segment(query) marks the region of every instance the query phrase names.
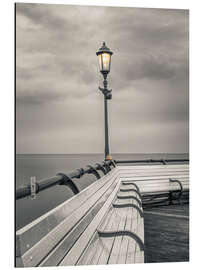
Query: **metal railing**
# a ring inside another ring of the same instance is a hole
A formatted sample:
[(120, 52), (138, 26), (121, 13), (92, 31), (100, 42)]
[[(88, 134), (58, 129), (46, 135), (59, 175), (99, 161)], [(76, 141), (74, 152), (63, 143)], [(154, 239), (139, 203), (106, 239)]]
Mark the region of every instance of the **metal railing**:
[(111, 166), (115, 167), (117, 163), (118, 164), (135, 163), (133, 164), (140, 163), (161, 163), (165, 165), (168, 163), (175, 162), (189, 162), (189, 159), (146, 159), (144, 160), (111, 160), (105, 161), (101, 163), (97, 163), (93, 166), (89, 165), (83, 168), (77, 169), (67, 174), (61, 173), (59, 173), (55, 176), (45, 179), (34, 182), (32, 182), (29, 184), (25, 186), (21, 187), (16, 190), (16, 200), (20, 199), (25, 197), (32, 196), (44, 190), (57, 185), (65, 185), (69, 187), (75, 195), (76, 194), (80, 192), (76, 184), (71, 180), (74, 179), (79, 178), (83, 176), (85, 174), (94, 174), (98, 180), (102, 177), (99, 173), (100, 170), (104, 175), (108, 173), (112, 169)]
[(26, 197), (31, 196), (33, 193), (33, 189), (35, 194), (36, 194), (44, 190), (57, 185), (65, 185), (69, 187), (73, 192), (75, 194), (79, 193), (79, 188), (78, 190), (77, 185), (71, 180), (73, 179), (82, 177), (85, 174), (94, 174), (98, 180), (101, 176), (98, 171), (101, 171), (104, 175), (111, 171), (111, 166), (114, 167), (116, 166), (114, 162), (115, 161), (109, 160), (109, 161), (105, 161), (101, 163), (97, 163), (93, 166), (89, 165), (83, 168), (77, 169), (67, 174), (61, 173), (59, 173), (55, 176), (46, 179), (40, 180), (21, 187), (16, 190), (16, 200)]
[(168, 163), (175, 162), (189, 162), (189, 159), (146, 159), (144, 160), (115, 160), (115, 163), (117, 164), (136, 163), (161, 163), (165, 165)]

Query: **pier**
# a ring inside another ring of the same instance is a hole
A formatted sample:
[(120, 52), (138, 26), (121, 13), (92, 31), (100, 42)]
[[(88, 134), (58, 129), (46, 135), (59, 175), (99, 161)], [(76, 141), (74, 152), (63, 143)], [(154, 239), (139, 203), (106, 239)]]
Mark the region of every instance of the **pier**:
[[(188, 160), (151, 160), (129, 161), (116, 161), (111, 160), (76, 170), (67, 175), (60, 173), (55, 176), (21, 188), (16, 191), (16, 199), (18, 199), (35, 194), (54, 185), (64, 185), (72, 190), (75, 195), (63, 203), (16, 232), (16, 267), (71, 265), (122, 264), (167, 261), (172, 261), (174, 252), (179, 253), (179, 259), (188, 260), (188, 220), (189, 184), (189, 169)], [(95, 182), (80, 192), (77, 188), (77, 178), (90, 173), (95, 174)], [(150, 249), (154, 251), (154, 257), (150, 256)], [(166, 234), (166, 225), (168, 229)]]
[[(15, 267), (37, 267), (152, 263), (189, 261), (189, 203), (190, 197), (189, 158), (189, 9), (133, 7), (94, 6), (66, 5), (31, 3), (16, 3), (14, 12), (15, 44), (15, 118), (15, 215)], [(193, 220), (192, 224), (199, 224)], [(197, 189), (201, 189), (197, 183)]]

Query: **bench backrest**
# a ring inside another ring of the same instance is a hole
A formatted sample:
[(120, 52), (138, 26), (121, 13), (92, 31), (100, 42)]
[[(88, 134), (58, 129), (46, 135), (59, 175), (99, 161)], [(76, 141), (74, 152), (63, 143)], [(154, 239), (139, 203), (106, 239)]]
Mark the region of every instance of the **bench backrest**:
[[(73, 197), (21, 229), (16, 232), (16, 267), (27, 267), (43, 265), (58, 265), (68, 251), (80, 235), (94, 218), (104, 204), (115, 188), (118, 181), (118, 175), (119, 173), (117, 168), (113, 169), (106, 175)], [(64, 241), (65, 243), (65, 249), (64, 246)]]

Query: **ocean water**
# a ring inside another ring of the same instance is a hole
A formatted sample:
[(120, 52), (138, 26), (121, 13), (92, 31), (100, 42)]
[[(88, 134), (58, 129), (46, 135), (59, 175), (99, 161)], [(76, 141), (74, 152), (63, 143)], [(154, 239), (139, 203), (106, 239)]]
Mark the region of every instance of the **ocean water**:
[[(75, 169), (83, 167), (89, 164), (92, 164), (103, 161), (105, 155), (101, 154), (55, 154), (37, 155), (27, 154), (25, 155), (16, 155), (16, 188), (30, 183), (30, 176), (36, 176), (37, 180), (39, 180), (53, 176), (60, 172), (67, 173)], [(40, 192), (35, 200), (31, 200), (30, 198), (24, 198), (16, 201), (16, 230), (31, 222), (35, 219), (63, 202), (74, 195), (67, 186), (56, 186)], [(112, 154), (113, 158), (115, 159), (158, 159), (163, 158), (167, 159), (178, 158), (178, 159), (185, 158), (189, 158), (189, 154), (169, 154), (154, 154)], [(74, 180), (80, 191), (95, 181), (95, 177), (92, 175), (86, 175), (81, 178)]]

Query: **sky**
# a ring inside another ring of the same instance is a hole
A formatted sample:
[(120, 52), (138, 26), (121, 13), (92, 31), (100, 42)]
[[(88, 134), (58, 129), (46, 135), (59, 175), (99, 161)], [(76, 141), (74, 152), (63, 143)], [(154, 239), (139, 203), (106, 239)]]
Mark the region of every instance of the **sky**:
[(188, 153), (189, 148), (189, 10), (178, 10), (135, 8), (103, 7), (39, 4), (28, 4), (18, 3), (16, 8), (16, 153), (104, 153), (104, 106), (102, 93), (98, 90), (98, 86), (102, 86), (103, 78), (99, 70), (96, 52), (101, 46), (104, 40), (113, 53), (111, 67), (111, 71), (108, 76), (108, 85), (112, 92), (112, 100), (108, 101), (110, 149), (110, 153)]

